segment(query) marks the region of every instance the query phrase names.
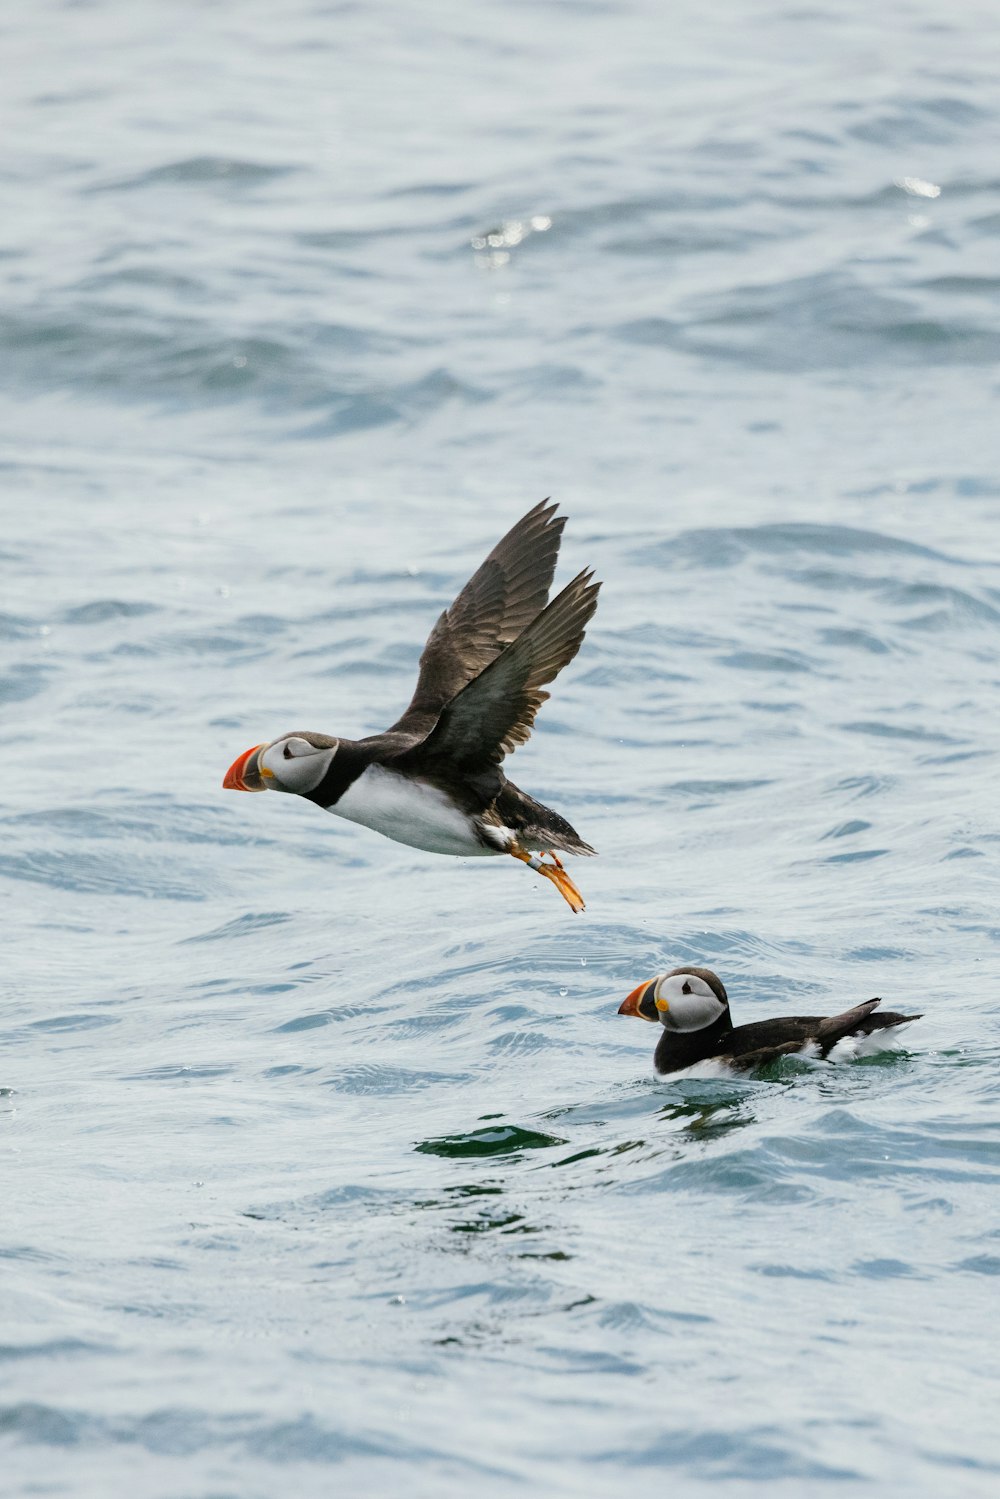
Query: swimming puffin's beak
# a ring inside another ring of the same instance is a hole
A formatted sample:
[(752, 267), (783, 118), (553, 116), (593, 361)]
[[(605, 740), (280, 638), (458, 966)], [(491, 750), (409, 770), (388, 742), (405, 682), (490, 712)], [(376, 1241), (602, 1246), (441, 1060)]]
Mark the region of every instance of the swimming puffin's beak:
[[(656, 1022), (660, 1018), (651, 1004), (645, 1009), (641, 1008), (642, 1002), (647, 995), (652, 1001), (652, 991), (655, 987), (657, 980), (653, 979), (641, 983), (628, 995), (619, 1008), (618, 1013)], [(653, 1009), (653, 1014), (648, 1013), (649, 1009)]]
[(262, 778), (262, 772), (258, 769), (257, 754), (267, 746), (258, 744), (237, 757), (227, 772), (222, 783), (223, 788), (251, 792), (263, 791), (267, 789)]

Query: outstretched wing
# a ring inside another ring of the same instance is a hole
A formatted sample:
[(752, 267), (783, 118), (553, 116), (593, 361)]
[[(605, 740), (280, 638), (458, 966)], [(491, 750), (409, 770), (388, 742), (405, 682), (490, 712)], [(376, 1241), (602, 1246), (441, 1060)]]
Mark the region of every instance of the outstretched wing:
[(523, 516), (499, 542), (432, 629), (420, 659), (418, 683), (411, 703), (393, 729), (429, 731), (443, 707), (507, 648), (546, 605), (554, 573), (565, 517), (555, 516), (556, 505), (543, 501)]
[(444, 762), (469, 774), (498, 765), (505, 755), (528, 740), (538, 709), (550, 694), (542, 690), (576, 654), (583, 639), (586, 625), (595, 611), (600, 583), (593, 582), (593, 572), (585, 571), (572, 580), (510, 644), (444, 708), (432, 733), (407, 756), (409, 764), (430, 767)]

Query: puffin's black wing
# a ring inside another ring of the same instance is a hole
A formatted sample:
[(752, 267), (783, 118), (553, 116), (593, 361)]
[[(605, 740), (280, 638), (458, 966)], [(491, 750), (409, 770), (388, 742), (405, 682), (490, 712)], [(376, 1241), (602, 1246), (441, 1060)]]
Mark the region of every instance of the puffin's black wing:
[(822, 1019), (817, 1028), (815, 1039), (821, 1046), (824, 1052), (832, 1048), (838, 1041), (855, 1032), (866, 1031), (874, 1027), (864, 1025), (881, 1002), (880, 998), (874, 998), (836, 1016)]
[(870, 1034), (874, 1031), (891, 1028), (921, 1017), (888, 1011), (874, 1014), (881, 1001), (878, 997), (833, 1017), (779, 1017), (770, 1022), (760, 1022), (739, 1028), (732, 1033), (722, 1053), (733, 1067), (746, 1070), (763, 1066), (784, 1056), (795, 1054), (812, 1044), (818, 1046), (820, 1057), (826, 1057), (838, 1042), (849, 1036)]
[(414, 770), (450, 767), (470, 774), (499, 765), (504, 756), (529, 738), (537, 710), (550, 694), (540, 690), (576, 655), (595, 607), (600, 583), (593, 582), (593, 572), (584, 571), (571, 581), (496, 659), (481, 672), (445, 707), (428, 738), (405, 756), (406, 768)]
[(793, 1055), (803, 1049), (804, 1042), (796, 1040), (777, 1045), (765, 1047), (731, 1056), (722, 1055), (732, 1068), (739, 1070), (753, 1070), (767, 1065), (789, 1055)]
[(823, 1019), (816, 1038), (821, 1048), (821, 1053), (824, 1057), (842, 1038), (857, 1034), (868, 1035), (878, 1030), (887, 1029), (921, 1018), (920, 1014), (906, 1015), (890, 1011), (874, 1013), (881, 1000), (876, 998), (859, 1005), (835, 1017)]
[(499, 542), (432, 629), (420, 659), (418, 683), (410, 706), (392, 729), (429, 732), (443, 707), (513, 642), (545, 606), (554, 574), (565, 517), (555, 516), (556, 505), (543, 501), (523, 516)]

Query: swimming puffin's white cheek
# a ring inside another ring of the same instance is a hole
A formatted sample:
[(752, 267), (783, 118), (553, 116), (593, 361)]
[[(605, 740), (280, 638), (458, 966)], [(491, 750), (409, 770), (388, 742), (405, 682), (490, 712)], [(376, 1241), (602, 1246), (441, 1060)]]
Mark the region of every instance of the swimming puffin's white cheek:
[(715, 1023), (723, 1013), (724, 1007), (718, 997), (704, 981), (694, 975), (679, 974), (663, 978), (657, 987), (656, 998), (661, 1020), (667, 1029), (680, 1032), (689, 1032), (703, 1029)]

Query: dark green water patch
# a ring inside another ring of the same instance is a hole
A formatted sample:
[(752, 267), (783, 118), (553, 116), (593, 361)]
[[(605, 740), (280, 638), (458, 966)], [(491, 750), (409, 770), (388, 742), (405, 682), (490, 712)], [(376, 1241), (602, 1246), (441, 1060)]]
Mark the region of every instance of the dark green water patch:
[(455, 1159), (487, 1157), (516, 1154), (526, 1150), (543, 1149), (566, 1145), (564, 1139), (514, 1125), (507, 1125), (472, 1131), (466, 1134), (439, 1137), (418, 1143), (414, 1148), (417, 1152)]
[(474, 1218), (451, 1224), (451, 1233), (476, 1235), (496, 1231), (507, 1233), (530, 1233), (538, 1231), (525, 1223), (524, 1215), (514, 1212), (501, 1212), (495, 1215), (483, 1212)]

